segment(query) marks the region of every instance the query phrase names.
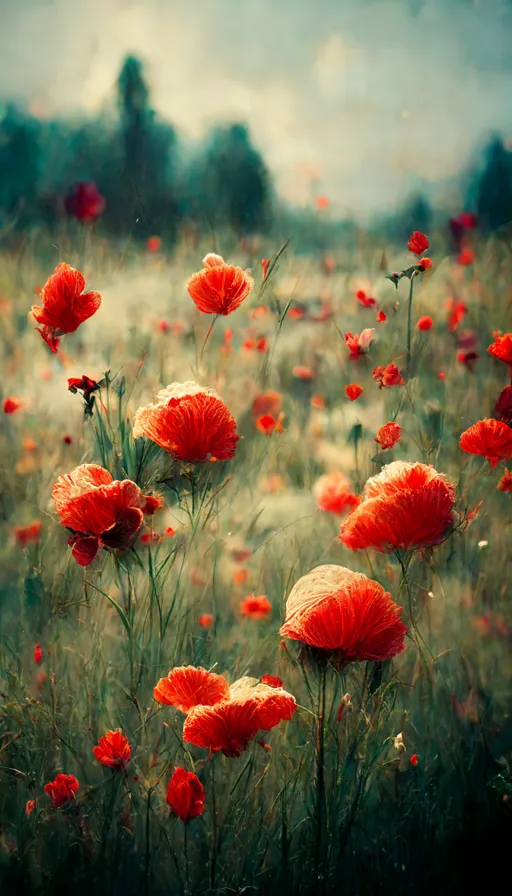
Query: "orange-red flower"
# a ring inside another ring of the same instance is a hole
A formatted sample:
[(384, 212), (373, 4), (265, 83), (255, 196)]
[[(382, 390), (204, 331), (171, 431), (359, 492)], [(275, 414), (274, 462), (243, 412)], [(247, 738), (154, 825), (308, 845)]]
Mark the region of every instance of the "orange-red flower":
[(25, 814), (28, 818), (32, 814), (37, 807), (37, 801), (35, 800), (29, 800), (26, 802), (25, 809)]
[(102, 764), (112, 769), (125, 768), (130, 761), (131, 753), (131, 746), (128, 740), (120, 729), (108, 731), (104, 736), (100, 738), (99, 743), (93, 749), (93, 753), (96, 759)]
[(3, 402), (2, 409), (5, 414), (13, 414), (23, 406), (23, 401), (15, 397), (7, 397)]
[(166, 800), (173, 813), (186, 823), (193, 817), (201, 816), (204, 812), (205, 796), (204, 788), (199, 779), (194, 773), (186, 771), (183, 767), (178, 767), (174, 772), (169, 782), (167, 791)]
[(354, 509), (341, 529), (341, 541), (352, 550), (372, 548), (384, 552), (391, 552), (398, 549), (406, 549), (437, 544), (453, 527), (453, 509), (455, 498), (454, 486), (447, 477), (426, 464), (397, 461), (384, 467), (381, 472), (367, 481), (360, 505)]
[(461, 435), (459, 444), (463, 451), (468, 453), (482, 456), (486, 458), (493, 468), (501, 461), (512, 459), (512, 429), (501, 421), (490, 418), (486, 418), (474, 424)]
[(52, 782), (48, 782), (44, 787), (45, 791), (51, 799), (54, 807), (58, 808), (74, 799), (75, 794), (79, 787), (79, 782), (73, 775), (60, 773), (55, 778)]
[(42, 521), (35, 521), (26, 526), (15, 527), (13, 531), (16, 541), (20, 546), (24, 547), (29, 544), (34, 543), (38, 543), (40, 539), (42, 528)]
[(417, 267), (422, 271), (424, 271), (429, 269), (432, 267), (432, 263), (431, 259), (427, 257), (424, 257), (418, 260)]
[(458, 263), (463, 266), (467, 266), (472, 264), (474, 260), (474, 254), (471, 249), (466, 247), (467, 248), (462, 248), (457, 258)]
[(187, 462), (200, 463), (209, 459), (226, 460), (234, 456), (240, 436), (235, 433), (236, 422), (215, 390), (203, 387), (190, 381), (182, 384), (175, 382), (157, 394), (155, 403), (139, 408), (134, 417), (133, 424), (133, 432), (134, 438), (145, 436), (168, 452), (176, 460)]
[(512, 386), (505, 386), (496, 402), (493, 414), (495, 418), (509, 425), (512, 425)]
[(284, 684), (279, 676), (274, 676), (269, 674), (265, 674), (261, 676), (261, 682), (271, 687), (278, 688), (283, 688)]
[(345, 386), (345, 392), (350, 401), (354, 401), (358, 399), (363, 392), (363, 388), (357, 384), (353, 383)]
[(146, 243), (147, 251), (152, 254), (159, 252), (162, 246), (162, 241), (161, 237), (155, 235), (148, 238)]
[(33, 654), (33, 658), (36, 665), (40, 665), (43, 659), (43, 652), (42, 648), (40, 644), (37, 644), (34, 649)]
[(415, 767), (416, 766), (418, 765), (418, 754), (414, 753), (415, 754), (412, 754), (409, 760), (410, 764)]
[(196, 705), (210, 705), (229, 698), (229, 685), (223, 677), (199, 667), (187, 666), (173, 668), (166, 678), (161, 678), (154, 690), (154, 699), (166, 705), (174, 705), (183, 712), (187, 712)]
[(332, 661), (341, 666), (353, 661), (382, 660), (391, 658), (405, 649), (404, 637), (407, 630), (400, 618), (402, 608), (396, 605), (382, 586), (364, 575), (336, 565), (325, 565), (313, 569), (296, 583), (286, 601), (285, 621), (280, 631), (281, 635), (329, 653)]
[(266, 618), (272, 612), (272, 606), (266, 595), (261, 595), (257, 596), (252, 594), (247, 596), (244, 600), (240, 602), (240, 611), (242, 615), (258, 620)]
[(82, 223), (86, 224), (95, 221), (103, 212), (106, 204), (104, 198), (93, 181), (87, 182), (77, 182), (70, 189), (66, 197), (65, 204), (66, 212), (77, 219)]
[(333, 472), (322, 476), (316, 481), (313, 487), (313, 494), (316, 499), (319, 510), (341, 515), (359, 504), (359, 498), (354, 494), (348, 481), (344, 474), (338, 471)]
[(261, 258), (262, 275), (262, 279), (265, 280), (267, 276), (268, 270), (270, 263), (270, 259), (264, 258), (262, 260)]
[(512, 378), (512, 333), (501, 334), (497, 333), (494, 336), (494, 341), (488, 348), (488, 353), (497, 359), (508, 365), (510, 368), (511, 376)]
[(448, 312), (448, 327), (451, 332), (455, 332), (464, 319), (466, 312), (467, 314), (468, 309), (464, 302), (460, 301), (456, 301), (453, 299), (449, 299), (446, 305)]
[(382, 450), (390, 449), (400, 440), (402, 432), (401, 428), (398, 423), (388, 422), (380, 428), (374, 440), (377, 442)]
[(314, 374), (311, 368), (303, 365), (297, 365), (292, 368), (292, 373), (295, 378), (307, 381), (313, 378)]
[(207, 314), (228, 315), (237, 309), (248, 295), (254, 284), (254, 280), (249, 272), (235, 266), (226, 264), (221, 256), (210, 253), (203, 260), (203, 269), (191, 277), (187, 283), (187, 289), (192, 299), (200, 311)]
[(396, 364), (394, 362), (384, 366), (379, 366), (373, 370), (373, 378), (378, 384), (380, 388), (389, 388), (395, 386), (400, 386), (405, 384), (404, 380)]
[(252, 415), (256, 418), (266, 415), (278, 416), (282, 408), (282, 395), (278, 392), (271, 390), (263, 393), (258, 393), (255, 397), (252, 404)]
[(417, 329), (424, 332), (431, 330), (433, 326), (433, 320), (431, 316), (425, 315), (418, 319), (417, 324)]
[(136, 484), (130, 480), (114, 481), (109, 472), (98, 465), (83, 464), (68, 474), (60, 476), (53, 487), (52, 496), (62, 526), (72, 530), (73, 534), (69, 540), (75, 560), (82, 566), (90, 565), (101, 548), (125, 550), (131, 547), (142, 525), (144, 513), (153, 513), (156, 500), (144, 495)]
[(198, 619), (199, 625), (203, 628), (212, 628), (214, 621), (214, 616), (211, 614), (205, 613), (207, 614), (201, 614)]
[(258, 418), (255, 423), (256, 429), (260, 432), (269, 437), (275, 432), (283, 433), (284, 429), (282, 425), (284, 419), (284, 415), (282, 412), (277, 418), (270, 414), (265, 414)]
[(363, 330), (360, 334), (353, 334), (350, 332), (345, 333), (345, 341), (350, 353), (350, 358), (356, 358), (368, 351), (374, 338), (374, 329), (368, 328)]
[(410, 237), (408, 243), (408, 250), (416, 255), (420, 255), (429, 248), (430, 244), (426, 235), (418, 231), (414, 231)]
[(376, 317), (376, 321), (380, 323), (380, 322), (384, 322), (387, 320), (387, 316), (383, 310), (379, 310)]
[(505, 469), (505, 473), (501, 478), (498, 484), (497, 489), (503, 492), (508, 492), (512, 491), (512, 473), (507, 469)]
[(41, 326), (36, 328), (54, 353), (58, 352), (59, 344), (59, 337), (67, 333), (75, 332), (82, 323), (93, 315), (99, 308), (101, 304), (101, 296), (96, 292), (84, 293), (85, 281), (81, 273), (66, 263), (60, 263), (41, 290), (40, 297), (42, 305), (32, 305), (32, 313), (35, 319)]

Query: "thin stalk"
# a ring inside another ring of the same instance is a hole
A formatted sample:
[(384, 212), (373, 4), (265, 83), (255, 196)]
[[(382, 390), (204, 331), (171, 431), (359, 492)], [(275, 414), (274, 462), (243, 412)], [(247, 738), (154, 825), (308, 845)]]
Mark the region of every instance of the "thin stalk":
[(190, 875), (189, 871), (188, 848), (188, 827), (185, 821), (184, 828), (184, 851), (185, 873), (186, 887), (185, 892), (186, 896), (190, 896)]
[(408, 302), (407, 332), (407, 374), (410, 375), (411, 353), (411, 341), (412, 319), (413, 288), (414, 284), (414, 275), (411, 275)]
[(215, 762), (212, 756), (211, 763), (211, 794), (212, 816), (212, 849), (210, 867), (210, 886), (213, 891), (215, 888), (216, 865), (217, 857), (217, 841), (218, 837), (217, 822), (216, 796), (215, 789)]
[(326, 821), (325, 782), (325, 718), (326, 696), (327, 664), (325, 664), (322, 670), (319, 687), (317, 722), (317, 779), (316, 783), (317, 795), (317, 832), (315, 866), (315, 870), (321, 882), (322, 892), (325, 888), (325, 876), (324, 845)]

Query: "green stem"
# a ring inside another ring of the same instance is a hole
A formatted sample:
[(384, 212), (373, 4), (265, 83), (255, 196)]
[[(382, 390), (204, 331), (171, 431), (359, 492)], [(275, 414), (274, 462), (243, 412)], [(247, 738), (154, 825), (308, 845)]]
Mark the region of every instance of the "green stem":
[(212, 816), (212, 848), (210, 868), (210, 886), (213, 891), (215, 888), (216, 864), (217, 856), (217, 840), (218, 836), (217, 825), (216, 795), (215, 790), (215, 762), (213, 756), (211, 760), (211, 794)]
[(414, 274), (412, 275), (410, 281), (410, 285), (408, 301), (407, 335), (407, 374), (410, 375), (411, 351), (412, 310), (413, 296)]
[(317, 831), (315, 871), (321, 881), (322, 893), (325, 888), (325, 873), (324, 848), (326, 812), (325, 793), (325, 719), (326, 697), (327, 663), (322, 670), (319, 688), (317, 723)]

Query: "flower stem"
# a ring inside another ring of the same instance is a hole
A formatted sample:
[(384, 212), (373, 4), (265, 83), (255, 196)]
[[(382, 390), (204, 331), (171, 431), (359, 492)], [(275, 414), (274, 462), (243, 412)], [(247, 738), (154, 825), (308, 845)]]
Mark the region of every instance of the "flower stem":
[(326, 688), (327, 670), (327, 663), (322, 670), (319, 687), (317, 722), (317, 831), (315, 869), (321, 884), (322, 893), (325, 888), (324, 845), (326, 814), (325, 791), (325, 727)]
[(411, 334), (413, 293), (414, 275), (411, 275), (408, 302), (407, 334), (407, 374), (410, 375), (411, 355)]

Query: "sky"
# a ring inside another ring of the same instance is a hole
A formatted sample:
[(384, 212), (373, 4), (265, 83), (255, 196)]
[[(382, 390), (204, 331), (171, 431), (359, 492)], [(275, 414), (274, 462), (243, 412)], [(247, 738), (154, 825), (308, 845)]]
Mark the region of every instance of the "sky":
[(475, 150), (496, 130), (512, 138), (512, 4), (507, 0), (194, 0), (0, 0), (0, 98), (18, 99), (44, 115), (95, 113), (111, 95), (124, 55), (132, 52), (144, 60), (155, 109), (176, 126), (185, 140), (200, 139), (217, 121), (246, 121), (273, 174), (279, 193), (290, 202), (304, 205), (314, 193), (327, 195), (335, 212), (341, 215), (374, 213), (394, 208), (412, 191), (454, 178)]

